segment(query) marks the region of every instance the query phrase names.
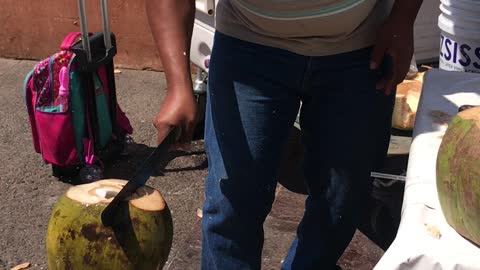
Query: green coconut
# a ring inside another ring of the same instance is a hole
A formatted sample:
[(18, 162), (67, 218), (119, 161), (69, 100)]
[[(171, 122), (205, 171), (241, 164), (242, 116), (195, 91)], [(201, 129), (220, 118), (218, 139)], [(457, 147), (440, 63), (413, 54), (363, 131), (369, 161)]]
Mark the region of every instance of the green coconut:
[(461, 112), (457, 114), (449, 125), (438, 152), (437, 163), (437, 189), (442, 210), (447, 221), (459, 234), (480, 246), (480, 107), (476, 107)]
[(114, 227), (104, 227), (101, 220), (101, 213), (113, 198), (127, 182), (123, 180), (107, 179), (88, 184), (71, 187), (59, 200), (54, 208), (49, 222), (46, 239), (48, 266), (49, 270), (79, 269), (86, 270), (90, 269), (95, 270), (161, 269), (167, 260), (171, 247), (173, 232), (172, 220), (169, 209), (158, 190), (146, 186), (141, 188), (132, 196), (119, 205)]

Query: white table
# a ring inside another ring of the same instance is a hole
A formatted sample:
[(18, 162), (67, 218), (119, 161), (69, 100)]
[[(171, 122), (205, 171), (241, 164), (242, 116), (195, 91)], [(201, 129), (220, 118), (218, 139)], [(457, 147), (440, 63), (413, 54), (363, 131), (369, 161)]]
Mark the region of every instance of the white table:
[(480, 269), (480, 249), (463, 238), (451, 227), (447, 224), (440, 207), (436, 186), (436, 159), (439, 146), (446, 129), (446, 125), (441, 123), (444, 118), (439, 116), (441, 111), (453, 117), (458, 111), (458, 107), (465, 104), (480, 105), (480, 74), (440, 71), (442, 70), (431, 70), (426, 75), (415, 123), (407, 173), (404, 198), (400, 226), (395, 240), (374, 269), (379, 270), (409, 269), (416, 270), (429, 270), (433, 269), (454, 270), (467, 270)]

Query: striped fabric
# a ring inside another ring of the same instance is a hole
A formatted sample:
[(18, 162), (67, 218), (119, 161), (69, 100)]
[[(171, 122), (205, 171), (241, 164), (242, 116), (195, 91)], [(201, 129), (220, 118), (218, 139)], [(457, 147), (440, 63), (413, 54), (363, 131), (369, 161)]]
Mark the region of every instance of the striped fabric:
[(248, 11), (258, 16), (275, 20), (294, 20), (312, 18), (329, 16), (344, 12), (354, 8), (367, 0), (345, 0), (341, 1), (337, 0), (331, 1), (293, 0), (258, 0), (231, 0), (239, 6)]

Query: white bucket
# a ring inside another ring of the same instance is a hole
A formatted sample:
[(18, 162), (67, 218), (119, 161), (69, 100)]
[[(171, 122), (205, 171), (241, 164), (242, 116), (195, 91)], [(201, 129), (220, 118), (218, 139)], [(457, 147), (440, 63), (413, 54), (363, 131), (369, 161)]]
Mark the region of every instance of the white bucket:
[(438, 19), (438, 25), (441, 31), (439, 63), (440, 69), (452, 71), (473, 72), (480, 73), (480, 0), (441, 0), (440, 9), (442, 12)]

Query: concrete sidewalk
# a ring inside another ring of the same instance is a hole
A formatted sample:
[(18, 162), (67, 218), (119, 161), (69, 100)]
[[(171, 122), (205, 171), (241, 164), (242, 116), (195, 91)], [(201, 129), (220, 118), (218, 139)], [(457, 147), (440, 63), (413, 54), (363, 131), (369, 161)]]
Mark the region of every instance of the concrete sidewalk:
[[(2, 165), (0, 171), (0, 269), (7, 269), (24, 262), (30, 262), (33, 269), (46, 269), (45, 235), (51, 211), (55, 202), (69, 186), (51, 177), (51, 168), (43, 163), (39, 155), (34, 152), (27, 115), (22, 96), (22, 85), (24, 77), (36, 62), (0, 59), (0, 161)], [(207, 164), (202, 141), (195, 141), (192, 153), (178, 156), (169, 163), (164, 175), (153, 176), (148, 183), (162, 192), (172, 212), (174, 223), (174, 239), (173, 246), (166, 269), (199, 269), (200, 239), (200, 219), (197, 215), (197, 209), (202, 208), (203, 194), (203, 181), (206, 174)], [(118, 97), (119, 103), (131, 120), (134, 128), (134, 139), (136, 143), (127, 157), (121, 159), (106, 171), (106, 176), (110, 178), (127, 178), (155, 144), (155, 131), (152, 126), (151, 121), (158, 109), (165, 92), (166, 85), (163, 73), (143, 71), (122, 70), (116, 77)], [(295, 234), (296, 225), (302, 214), (304, 197), (280, 188), (272, 212), (269, 216), (265, 225), (266, 239), (263, 263), (265, 269), (278, 269), (289, 245)], [(346, 270), (371, 270), (384, 252), (359, 232), (339, 263)]]

